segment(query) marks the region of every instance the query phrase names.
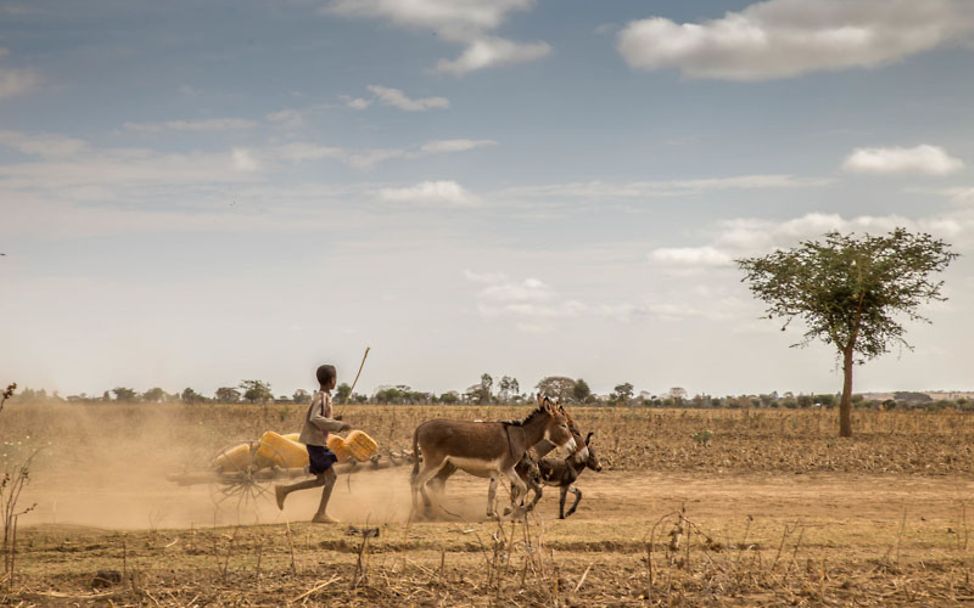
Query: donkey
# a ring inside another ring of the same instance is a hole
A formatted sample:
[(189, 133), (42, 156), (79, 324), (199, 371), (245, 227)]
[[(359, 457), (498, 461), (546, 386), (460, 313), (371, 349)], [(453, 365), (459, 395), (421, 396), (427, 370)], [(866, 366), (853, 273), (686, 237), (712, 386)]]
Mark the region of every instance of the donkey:
[[(574, 485), (581, 473), (588, 468), (600, 473), (602, 465), (591, 442), (594, 432), (589, 432), (584, 441), (583, 448), (577, 450), (565, 458), (552, 459), (542, 458), (536, 460), (526, 457), (516, 468), (521, 478), (525, 480), (530, 490), (534, 492), (534, 496), (527, 508), (532, 509), (540, 501), (544, 485), (560, 487), (559, 518), (565, 519), (576, 511), (582, 497), (582, 492)], [(574, 501), (567, 514), (564, 510), (568, 491), (574, 493)]]
[(574, 451), (576, 443), (569, 429), (567, 415), (557, 409), (547, 397), (539, 397), (539, 406), (521, 421), (487, 422), (453, 421), (440, 419), (423, 422), (414, 432), (413, 453), (422, 453), (422, 472), (418, 460), (414, 465), (412, 473), (413, 510), (418, 510), (418, 496), (422, 495), (425, 515), (430, 515), (432, 504), (426, 486), (447, 464), (475, 475), (492, 479), (488, 495), (487, 516), (493, 518), (497, 516), (494, 507), (497, 481), (500, 476), (506, 476), (513, 486), (512, 503), (522, 509), (527, 487), (514, 469), (530, 447), (545, 439), (557, 446), (566, 445)]
[[(535, 493), (535, 498), (526, 510), (532, 510), (541, 497), (541, 483), (537, 464), (540, 460), (559, 446), (547, 439), (542, 439), (527, 450), (524, 456), (514, 468), (523, 482)], [(567, 418), (569, 430), (575, 442), (572, 455), (583, 453), (578, 456), (583, 459), (587, 458), (587, 447), (574, 420), (557, 400), (553, 402), (558, 406), (558, 411)], [(446, 463), (428, 484), (435, 493), (442, 496), (445, 492), (446, 482), (459, 468), (451, 463)], [(496, 491), (494, 479), (492, 480), (489, 495), (495, 495)], [(472, 473), (478, 476), (489, 477), (486, 473)], [(539, 405), (544, 397), (539, 394)], [(515, 492), (514, 483), (510, 491)], [(507, 509), (505, 514), (512, 510)]]

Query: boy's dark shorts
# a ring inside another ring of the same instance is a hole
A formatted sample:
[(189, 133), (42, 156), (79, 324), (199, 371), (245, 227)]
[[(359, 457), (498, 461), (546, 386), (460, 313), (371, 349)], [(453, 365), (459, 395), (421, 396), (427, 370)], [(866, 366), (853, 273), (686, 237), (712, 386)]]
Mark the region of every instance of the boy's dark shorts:
[(327, 471), (338, 460), (336, 455), (326, 447), (322, 446), (306, 445), (309, 456), (309, 472), (314, 475), (319, 475)]

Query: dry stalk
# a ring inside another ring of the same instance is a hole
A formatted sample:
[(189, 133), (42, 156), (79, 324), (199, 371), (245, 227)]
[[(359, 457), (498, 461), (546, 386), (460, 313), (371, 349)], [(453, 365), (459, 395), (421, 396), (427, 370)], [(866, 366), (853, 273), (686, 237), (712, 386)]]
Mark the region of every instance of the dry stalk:
[(291, 528), (289, 522), (286, 521), (286, 537), (289, 549), (290, 557), (290, 568), (292, 575), (297, 575), (297, 571), (294, 548), (293, 537)]
[(232, 535), (229, 540), (225, 557), (222, 570), (222, 576), (224, 584), (227, 583), (229, 564), (239, 529), (239, 525), (236, 526)]
[(331, 579), (318, 583), (310, 589), (290, 600), (289, 603), (294, 603), (299, 602), (311, 596), (321, 590), (340, 580), (339, 575), (334, 575)]
[(255, 549), (256, 551), (256, 561), (255, 576), (258, 588), (259, 590), (261, 585), (262, 577), (261, 567), (262, 565), (262, 556), (264, 539), (262, 535)]

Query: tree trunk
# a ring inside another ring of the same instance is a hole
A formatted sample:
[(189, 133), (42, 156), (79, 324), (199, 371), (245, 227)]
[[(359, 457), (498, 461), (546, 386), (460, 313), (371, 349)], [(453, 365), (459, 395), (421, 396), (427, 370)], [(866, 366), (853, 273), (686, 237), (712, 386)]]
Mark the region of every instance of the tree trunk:
[(839, 433), (840, 437), (852, 437), (851, 417), (852, 399), (854, 352), (851, 346), (843, 349), (843, 366), (844, 378), (843, 389), (839, 409)]

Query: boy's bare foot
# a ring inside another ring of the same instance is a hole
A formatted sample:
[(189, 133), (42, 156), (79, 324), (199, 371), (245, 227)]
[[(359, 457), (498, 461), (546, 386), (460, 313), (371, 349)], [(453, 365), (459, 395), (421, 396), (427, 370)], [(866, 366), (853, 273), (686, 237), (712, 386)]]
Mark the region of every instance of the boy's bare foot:
[(285, 499), (288, 494), (283, 486), (275, 486), (275, 496), (277, 505), (281, 511), (282, 509), (283, 511)]
[(337, 519), (333, 518), (326, 514), (322, 514), (318, 515), (315, 515), (311, 521), (312, 523), (327, 524), (338, 524), (342, 523)]

